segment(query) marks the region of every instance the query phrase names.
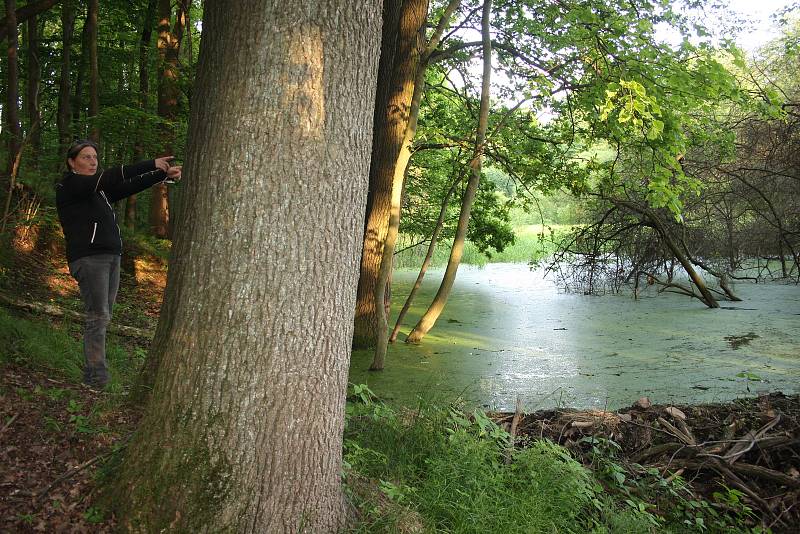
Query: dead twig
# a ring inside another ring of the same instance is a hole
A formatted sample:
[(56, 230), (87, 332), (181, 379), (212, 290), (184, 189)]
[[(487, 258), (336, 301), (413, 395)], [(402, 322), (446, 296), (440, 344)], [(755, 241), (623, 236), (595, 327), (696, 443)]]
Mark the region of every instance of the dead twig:
[(87, 468), (108, 457), (108, 454), (103, 454), (95, 457), (77, 466), (58, 478), (36, 495), (35, 501), (37, 505), (40, 504), (44, 497), (54, 488), (66, 480), (74, 476)]
[(509, 446), (508, 452), (505, 459), (505, 463), (510, 465), (512, 458), (512, 453), (514, 449), (515, 440), (519, 424), (522, 417), (522, 405), (521, 398), (517, 395), (515, 411), (511, 424)]
[(769, 422), (763, 426), (756, 432), (750, 431), (737, 443), (731, 447), (731, 450), (725, 455), (722, 457), (730, 464), (732, 464), (738, 460), (742, 455), (751, 450), (760, 438), (764, 437), (767, 432), (780, 422), (781, 416), (779, 414)]
[(13, 423), (18, 417), (20, 413), (16, 413), (9, 419), (0, 431), (0, 435), (2, 435)]

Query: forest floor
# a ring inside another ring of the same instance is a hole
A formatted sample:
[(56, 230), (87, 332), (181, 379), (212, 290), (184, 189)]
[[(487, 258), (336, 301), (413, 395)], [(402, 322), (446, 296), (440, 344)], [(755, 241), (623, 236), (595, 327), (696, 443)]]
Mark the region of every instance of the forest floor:
[[(556, 410), (527, 413), (490, 414), (515, 437), (517, 446), (544, 437), (567, 447), (577, 459), (629, 492), (647, 491), (643, 485), (630, 485), (631, 476), (653, 474), (658, 481), (686, 480), (689, 494), (703, 500), (742, 515), (742, 524), (768, 526), (775, 532), (791, 532), (800, 522), (800, 397), (774, 394), (720, 404), (696, 406), (651, 406), (647, 399), (619, 412)], [(96, 392), (63, 375), (0, 356), (0, 532), (111, 532), (117, 525), (97, 502), (105, 460), (130, 437), (140, 416), (139, 408), (127, 402), (126, 384), (112, 392)], [(81, 336), (80, 322), (73, 316), (81, 310), (77, 287), (59, 260), (58, 250), (46, 255), (23, 251), (15, 255), (0, 286), (0, 304), (15, 315), (65, 329), (77, 341)], [(136, 329), (110, 339), (132, 353), (144, 354), (156, 324), (166, 276), (164, 255), (151, 254), (128, 244), (133, 255), (125, 257), (121, 288), (113, 323)]]
[[(8, 357), (16, 352), (13, 346), (0, 349), (0, 388), (0, 532), (112, 532), (117, 525), (96, 502), (104, 464), (116, 449), (128, 440), (140, 416), (140, 409), (127, 402), (126, 391), (130, 377), (119, 377), (123, 383), (115, 390), (102, 392), (89, 389), (54, 366), (31, 365), (24, 358)], [(0, 305), (16, 316), (45, 324), (54, 330), (65, 331), (79, 344), (82, 337), (80, 314), (82, 306), (77, 287), (63, 261), (63, 250), (51, 249), (45, 254), (15, 242), (16, 254), (6, 260), (7, 274), (0, 285)], [(130, 327), (122, 334), (110, 333), (108, 341), (128, 354), (141, 356), (146, 352), (156, 325), (166, 278), (165, 251), (149, 252), (151, 243), (140, 246), (128, 240), (126, 244), (131, 254), (124, 256), (119, 296), (114, 311), (114, 326)]]

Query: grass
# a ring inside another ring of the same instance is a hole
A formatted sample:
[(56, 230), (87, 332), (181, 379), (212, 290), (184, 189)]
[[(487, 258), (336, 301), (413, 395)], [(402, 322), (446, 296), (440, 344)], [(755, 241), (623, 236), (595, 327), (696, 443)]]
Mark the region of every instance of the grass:
[[(353, 532), (387, 532), (404, 531), (403, 523), (415, 523), (418, 531), (466, 533), (588, 532), (597, 519), (593, 506), (599, 487), (589, 471), (572, 458), (566, 450), (546, 440), (539, 441), (513, 455), (513, 461), (507, 463), (510, 435), (478, 411), (468, 415), (454, 407), (442, 408), (422, 403), (413, 411), (397, 412), (381, 404), (357, 404), (350, 404), (345, 441), (344, 457), (348, 470), (346, 481), (361, 513), (362, 522)], [(358, 481), (366, 479), (376, 481), (380, 494), (369, 494)]]
[[(555, 252), (555, 247), (552, 241), (556, 237), (570, 230), (572, 225), (553, 225), (528, 224), (515, 227), (515, 242), (507, 247), (501, 252), (491, 251), (489, 256), (479, 251), (475, 245), (468, 241), (465, 245), (461, 263), (469, 265), (483, 266), (489, 263), (528, 263), (538, 261), (548, 257)], [(403, 250), (395, 255), (395, 268), (406, 269), (418, 269), (427, 251), (427, 242), (412, 248), (403, 249), (414, 243), (407, 237), (401, 236), (400, 243), (396, 249)], [(446, 266), (450, 252), (451, 241), (438, 242), (431, 263), (431, 268), (441, 268)]]
[[(79, 383), (81, 380), (84, 360), (82, 342), (76, 339), (71, 333), (73, 325), (67, 322), (60, 324), (43, 321), (30, 320), (12, 315), (5, 308), (0, 308), (0, 344), (4, 349), (0, 354), (0, 363), (11, 362), (32, 368), (50, 371), (72, 382)], [(140, 348), (129, 349), (117, 343), (113, 335), (109, 335), (107, 341), (107, 360), (112, 377), (112, 381), (108, 389), (113, 393), (117, 393), (130, 384), (142, 363), (145, 354)]]

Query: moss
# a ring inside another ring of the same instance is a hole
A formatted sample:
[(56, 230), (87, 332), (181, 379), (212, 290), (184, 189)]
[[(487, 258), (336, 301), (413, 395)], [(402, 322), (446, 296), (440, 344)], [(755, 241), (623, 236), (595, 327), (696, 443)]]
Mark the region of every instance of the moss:
[[(103, 505), (113, 510), (119, 519), (123, 529), (132, 532), (201, 532), (213, 524), (216, 514), (232, 496), (233, 489), (231, 464), (224, 456), (214, 455), (202, 439), (196, 439), (187, 433), (172, 435), (165, 439), (159, 439), (147, 433), (148, 425), (144, 422), (130, 446), (121, 454), (117, 455), (107, 471)], [(215, 525), (215, 532), (233, 530), (233, 526), (227, 529)]]

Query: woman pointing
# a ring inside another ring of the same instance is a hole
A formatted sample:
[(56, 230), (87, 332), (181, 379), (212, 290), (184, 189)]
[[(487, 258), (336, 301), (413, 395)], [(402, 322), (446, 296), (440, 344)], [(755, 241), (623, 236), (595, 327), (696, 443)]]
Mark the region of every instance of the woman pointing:
[(85, 359), (83, 382), (91, 387), (102, 389), (108, 385), (110, 378), (105, 353), (105, 337), (119, 285), (122, 243), (113, 203), (165, 181), (178, 181), (181, 177), (181, 166), (170, 166), (171, 156), (105, 169), (99, 167), (96, 143), (87, 140), (73, 142), (66, 155), (67, 170), (56, 187), (56, 206), (66, 242), (66, 255), (70, 273), (78, 283), (86, 314), (84, 337), (84, 353)]

